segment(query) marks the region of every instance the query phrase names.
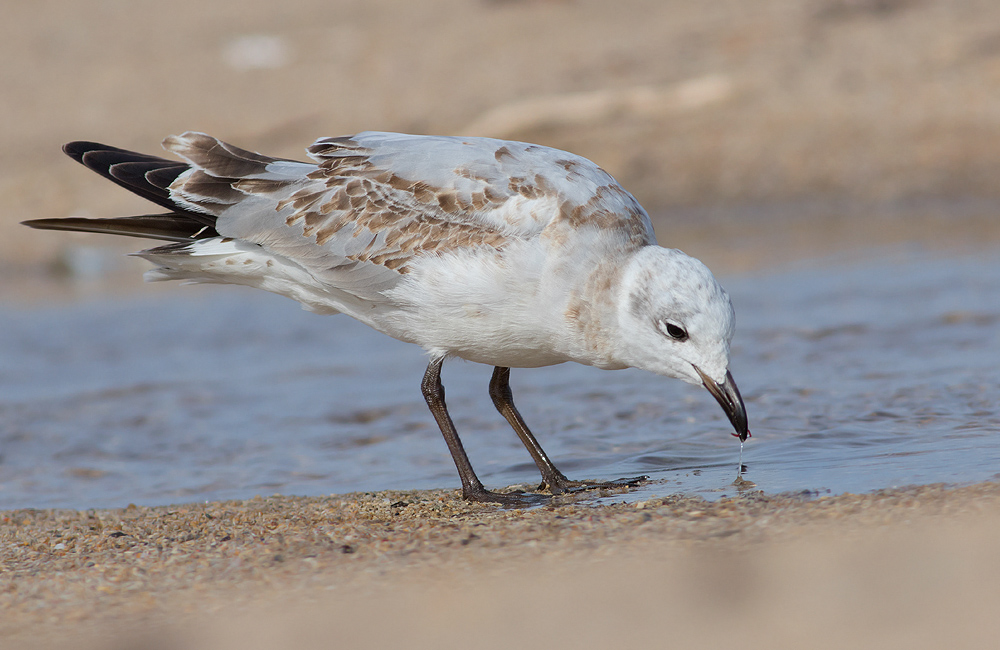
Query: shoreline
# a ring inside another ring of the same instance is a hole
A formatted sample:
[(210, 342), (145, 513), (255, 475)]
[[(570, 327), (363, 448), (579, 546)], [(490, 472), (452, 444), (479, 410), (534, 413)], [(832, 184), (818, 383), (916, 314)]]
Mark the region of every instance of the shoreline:
[[(274, 497), (235, 501), (109, 510), (17, 510), (0, 513), (0, 639), (13, 647), (49, 647), (72, 637), (88, 648), (135, 635), (140, 648), (153, 628), (181, 636), (158, 647), (246, 647), (246, 612), (264, 610), (252, 623), (275, 631), (309, 608), (330, 606), (343, 633), (387, 635), (389, 631), (370, 628), (378, 613), (361, 606), (409, 594), (448, 592), (427, 598), (455, 598), (456, 585), (495, 584), (498, 593), (544, 590), (552, 580), (581, 582), (581, 595), (612, 576), (632, 575), (641, 582), (647, 565), (674, 572), (694, 563), (715, 576), (717, 560), (732, 567), (732, 596), (760, 591), (782, 576), (797, 581), (781, 564), (787, 552), (816, 545), (816, 565), (833, 572), (837, 553), (857, 553), (866, 558), (895, 553), (909, 554), (930, 542), (946, 545), (897, 569), (912, 579), (915, 566), (935, 579), (973, 579), (950, 574), (961, 556), (981, 541), (986, 553), (1000, 528), (1000, 483), (988, 482), (960, 487), (928, 485), (819, 498), (751, 492), (713, 502), (677, 495), (628, 504), (580, 505), (571, 498), (525, 512), (462, 502), (454, 490), (380, 492), (321, 497)], [(617, 612), (631, 600), (639, 609), (647, 599), (638, 593), (606, 606)], [(302, 629), (318, 633), (331, 624), (319, 617)], [(678, 589), (701, 589), (697, 570)], [(906, 543), (894, 542), (866, 550), (876, 540), (901, 537)], [(729, 579), (718, 575), (718, 588), (726, 595)], [(886, 576), (878, 572), (855, 578), (880, 581)], [(809, 589), (834, 588), (818, 579)], [(864, 588), (853, 595), (862, 601), (871, 596)], [(210, 646), (207, 638), (225, 639), (221, 646)], [(367, 620), (343, 618), (348, 610)], [(684, 601), (684, 593), (663, 596)], [(566, 592), (571, 603), (581, 596)], [(999, 567), (992, 560), (986, 573)], [(635, 633), (652, 631), (638, 625)]]

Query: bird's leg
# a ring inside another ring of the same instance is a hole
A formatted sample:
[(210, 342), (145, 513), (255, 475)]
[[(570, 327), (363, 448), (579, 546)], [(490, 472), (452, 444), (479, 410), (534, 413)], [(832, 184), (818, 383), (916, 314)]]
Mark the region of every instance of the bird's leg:
[(439, 375), (444, 358), (440, 356), (429, 363), (421, 384), (421, 390), (432, 414), (437, 422), (451, 453), (461, 479), (463, 498), (470, 501), (498, 503), (510, 507), (521, 507), (540, 504), (543, 500), (535, 495), (513, 494), (501, 494), (486, 490), (476, 475), (446, 407), (444, 389)]
[(495, 406), (500, 413), (509, 423), (527, 449), (542, 475), (542, 488), (547, 487), (554, 493), (562, 492), (566, 484), (571, 482), (552, 462), (529, 429), (517, 410), (513, 402), (512, 392), (509, 386), (510, 368), (497, 366), (494, 370), (489, 387), (489, 392)]
[(513, 402), (512, 392), (509, 386), (510, 368), (497, 366), (494, 370), (489, 387), (489, 392), (496, 408), (505, 418), (517, 434), (532, 457), (542, 475), (542, 482), (540, 489), (547, 488), (555, 495), (574, 488), (603, 488), (634, 486), (649, 477), (643, 476), (606, 482), (592, 481), (581, 481), (568, 479), (550, 460), (522, 418)]

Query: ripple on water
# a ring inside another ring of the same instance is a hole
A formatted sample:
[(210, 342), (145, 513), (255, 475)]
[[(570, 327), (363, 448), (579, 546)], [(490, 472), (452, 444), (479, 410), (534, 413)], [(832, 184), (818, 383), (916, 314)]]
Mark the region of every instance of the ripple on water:
[[(378, 334), (344, 317), (316, 317), (279, 297), (224, 288), (179, 287), (167, 297), (92, 302), (34, 309), (8, 307), (0, 316), (0, 507), (92, 507), (249, 497), (259, 494), (320, 494), (362, 490), (458, 486), (456, 471), (418, 390), (426, 359), (419, 350)], [(835, 493), (931, 482), (965, 482), (995, 478), (1000, 467), (998, 388), (1000, 384), (1000, 262), (996, 256), (941, 260), (918, 255), (862, 265), (825, 265), (723, 279), (737, 306), (739, 325), (732, 369), (745, 396), (754, 436), (745, 446), (745, 479), (766, 492)], [(704, 390), (636, 371), (607, 372), (570, 364), (511, 373), (518, 406), (551, 456), (568, 475), (608, 479), (647, 473), (654, 481), (619, 499), (637, 500), (680, 491), (714, 497), (733, 493), (739, 449), (719, 408)], [(452, 361), (443, 373), (454, 418), (475, 466), (489, 485), (532, 483), (538, 475), (516, 437), (492, 407), (486, 391), (491, 369)]]

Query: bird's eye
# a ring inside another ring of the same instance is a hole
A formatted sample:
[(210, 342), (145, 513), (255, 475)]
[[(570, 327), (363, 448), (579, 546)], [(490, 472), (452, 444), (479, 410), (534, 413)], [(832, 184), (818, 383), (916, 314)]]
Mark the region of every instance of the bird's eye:
[(685, 341), (688, 337), (687, 331), (682, 327), (674, 323), (667, 321), (660, 321), (659, 326), (662, 332), (674, 339), (680, 341)]

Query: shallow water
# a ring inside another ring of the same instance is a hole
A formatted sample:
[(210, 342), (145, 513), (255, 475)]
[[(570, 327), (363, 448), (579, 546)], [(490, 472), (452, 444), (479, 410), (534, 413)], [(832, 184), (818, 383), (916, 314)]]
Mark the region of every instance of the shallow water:
[[(85, 508), (243, 498), (276, 493), (310, 495), (396, 488), (458, 487), (459, 481), (447, 449), (420, 396), (419, 383), (426, 362), (420, 349), (388, 339), (342, 316), (321, 317), (301, 311), (289, 300), (239, 287), (180, 287), (137, 297), (34, 307), (7, 303), (0, 308), (0, 509), (31, 507)], [(994, 253), (940, 258), (920, 250), (892, 249), (863, 260), (825, 260), (769, 272), (722, 278), (736, 305), (739, 323), (731, 367), (747, 402), (753, 436), (744, 449), (745, 478), (767, 493), (835, 494), (930, 482), (962, 483), (996, 478), (1000, 469), (1000, 362), (1000, 257)], [(512, 387), (520, 410), (552, 458), (571, 477), (608, 479), (647, 473), (654, 481), (616, 501), (682, 492), (713, 498), (734, 493), (739, 443), (707, 391), (638, 371), (606, 372), (569, 364), (550, 368), (512, 371)], [(491, 368), (453, 360), (442, 373), (453, 416), (480, 477), (490, 486), (537, 482), (535, 467), (486, 394)]]

